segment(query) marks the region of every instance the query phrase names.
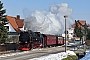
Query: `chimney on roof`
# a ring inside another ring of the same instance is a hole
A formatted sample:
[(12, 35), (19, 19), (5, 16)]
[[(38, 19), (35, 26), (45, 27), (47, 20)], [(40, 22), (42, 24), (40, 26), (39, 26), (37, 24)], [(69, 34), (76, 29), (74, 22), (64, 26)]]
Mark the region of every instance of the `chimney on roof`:
[(20, 19), (20, 15), (17, 15), (17, 19)]

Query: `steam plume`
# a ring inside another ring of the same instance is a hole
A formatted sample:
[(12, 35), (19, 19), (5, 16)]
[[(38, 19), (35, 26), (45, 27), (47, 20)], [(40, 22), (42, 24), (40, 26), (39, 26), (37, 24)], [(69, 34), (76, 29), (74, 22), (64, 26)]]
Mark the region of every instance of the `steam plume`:
[(51, 5), (49, 11), (39, 11), (37, 10), (32, 13), (31, 14), (31, 15), (27, 13), (26, 15), (29, 15), (25, 17), (25, 22), (26, 20), (25, 25), (29, 30), (38, 31), (42, 33), (49, 34), (60, 34), (64, 32), (65, 21), (64, 16), (65, 15), (69, 16), (68, 17), (67, 20), (66, 24), (67, 22), (67, 28), (71, 27), (69, 26), (73, 24), (73, 20), (69, 17), (71, 17), (72, 9), (68, 8), (68, 4), (67, 3), (63, 3), (61, 4), (57, 4)]

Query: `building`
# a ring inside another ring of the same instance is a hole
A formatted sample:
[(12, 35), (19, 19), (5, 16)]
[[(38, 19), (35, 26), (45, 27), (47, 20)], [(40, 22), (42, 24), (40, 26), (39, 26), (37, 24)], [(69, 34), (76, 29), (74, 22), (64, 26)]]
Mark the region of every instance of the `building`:
[[(67, 28), (66, 31), (67, 29), (67, 37), (68, 39), (72, 39), (76, 37), (76, 35), (74, 33), (74, 29), (76, 25), (74, 23), (71, 28)], [(78, 21), (74, 20), (78, 23), (78, 27), (80, 28), (84, 27), (82, 26), (86, 24), (86, 20), (76, 20)], [(65, 34), (62, 34), (63, 37), (65, 37)]]
[(20, 19), (20, 16), (18, 14), (17, 17), (7, 16), (5, 17), (7, 18), (9, 23), (6, 25), (4, 25), (8, 27), (8, 32), (15, 32), (20, 33), (21, 30), (24, 30), (24, 19)]
[[(68, 40), (71, 40), (74, 36), (74, 28), (68, 28), (66, 29), (67, 31), (67, 36)], [(63, 37), (65, 37), (65, 34), (62, 34)]]
[(8, 24), (4, 26), (8, 28), (8, 34), (9, 32), (8, 37), (8, 42), (15, 42), (16, 43), (19, 39), (18, 40), (20, 31), (24, 30), (25, 29), (24, 24), (24, 19), (20, 19), (20, 16), (18, 14), (17, 17), (7, 16), (6, 17), (8, 20)]
[[(86, 24), (86, 20), (76, 20), (78, 21), (74, 20), (78, 23), (78, 27), (80, 28), (84, 27), (82, 26)], [(73, 23), (72, 28), (75, 28), (76, 25), (74, 24)]]

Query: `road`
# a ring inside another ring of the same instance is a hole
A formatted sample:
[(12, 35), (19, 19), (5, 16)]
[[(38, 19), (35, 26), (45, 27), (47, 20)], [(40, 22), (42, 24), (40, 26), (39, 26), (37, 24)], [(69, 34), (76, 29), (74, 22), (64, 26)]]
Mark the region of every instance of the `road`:
[[(65, 47), (54, 47), (50, 48), (44, 48), (40, 50), (35, 50), (27, 51), (27, 53), (19, 54), (11, 56), (5, 57), (0, 58), (0, 60), (28, 60), (34, 58), (36, 58), (37, 56), (37, 58), (41, 56), (44, 56), (50, 54), (59, 53), (65, 51)], [(67, 49), (69, 49), (68, 47)], [(21, 53), (22, 53), (22, 52), (21, 51)]]

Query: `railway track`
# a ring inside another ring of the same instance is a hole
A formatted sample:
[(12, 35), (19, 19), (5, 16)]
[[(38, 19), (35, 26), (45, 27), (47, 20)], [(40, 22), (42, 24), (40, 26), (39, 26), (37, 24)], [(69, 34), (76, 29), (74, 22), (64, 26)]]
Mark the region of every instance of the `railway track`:
[(24, 51), (17, 51), (11, 50), (9, 51), (4, 51), (0, 52), (0, 56), (6, 54), (10, 54), (22, 52)]
[(38, 57), (45, 56), (46, 55), (59, 53), (63, 51), (64, 51), (65, 48), (63, 47), (54, 47), (50, 48), (45, 48), (32, 50), (29, 51), (17, 52), (13, 54), (12, 53), (8, 54), (12, 56), (0, 57), (0, 60), (26, 60)]
[(0, 55), (7, 54), (14, 53), (10, 51), (2, 51), (1, 53), (0, 51)]
[[(0, 55), (13, 53), (22, 52), (24, 51), (16, 50), (10, 50), (8, 51), (4, 51), (0, 52)], [(54, 47), (47, 48), (49, 47), (45, 48), (42, 48), (42, 50), (47, 50), (51, 48), (56, 48)], [(38, 49), (35, 49), (32, 51), (36, 50), (40, 50), (40, 48), (36, 48)], [(57, 46), (60, 47), (62, 46)], [(31, 51), (33, 50), (28, 50)]]
[[(52, 47), (50, 48), (45, 48), (39, 49), (35, 49), (27, 51), (21, 51), (17, 50), (15, 51), (13, 50), (0, 52), (0, 56), (3, 56), (11, 54), (15, 55), (20, 54), (31, 52), (34, 53), (44, 53), (48, 51), (49, 50), (51, 50), (56, 48), (58, 47)], [(58, 48), (61, 47), (60, 45)], [(44, 52), (41, 52), (42, 51)]]

